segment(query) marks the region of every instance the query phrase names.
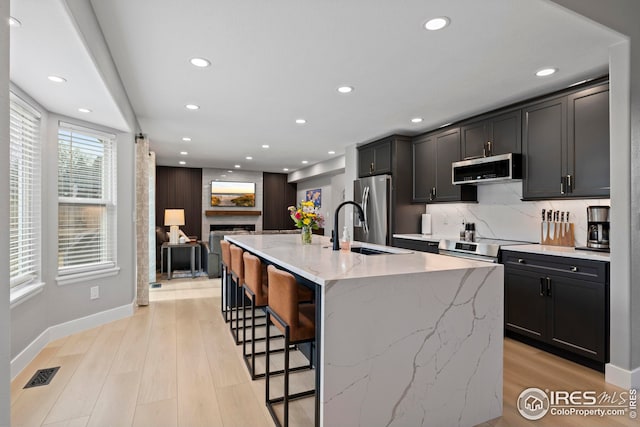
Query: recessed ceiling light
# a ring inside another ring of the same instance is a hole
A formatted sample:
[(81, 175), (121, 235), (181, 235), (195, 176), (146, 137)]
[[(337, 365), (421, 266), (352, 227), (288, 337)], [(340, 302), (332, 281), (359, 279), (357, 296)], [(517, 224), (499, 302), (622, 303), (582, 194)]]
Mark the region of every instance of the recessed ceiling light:
[(335, 151), (331, 150), (327, 152), (329, 153), (327, 154), (331, 155), (335, 154)]
[(233, 170), (229, 170), (226, 172), (230, 173), (233, 173)]
[(283, 168), (283, 171), (289, 171), (289, 168)]
[(263, 149), (267, 149), (271, 147), (267, 144), (263, 144), (262, 147)]
[(308, 161), (306, 160), (304, 160), (300, 163), (304, 164), (308, 164)]
[(190, 110), (198, 110), (200, 107), (198, 105), (192, 104), (189, 104), (185, 105), (186, 108)]
[(296, 124), (305, 124), (306, 122), (306, 120), (304, 119), (297, 119), (295, 120)]
[(421, 123), (423, 120), (423, 118), (417, 117), (413, 118), (411, 120), (412, 123)]
[(434, 31), (442, 29), (449, 25), (450, 21), (451, 20), (447, 17), (442, 16), (444, 17), (439, 17), (428, 20), (424, 25), (425, 29), (430, 31)]
[(183, 136), (182, 141), (186, 142), (190, 142), (192, 139), (189, 137), (184, 137)]
[(92, 110), (85, 108), (78, 108), (78, 111), (84, 113), (91, 113), (92, 111)]
[(240, 168), (242, 166), (238, 164), (237, 164), (233, 166), (236, 168)]
[(67, 80), (65, 78), (53, 75), (49, 76), (48, 75), (48, 79), (53, 82), (60, 83), (65, 83)]
[(204, 58), (195, 57), (190, 59), (190, 63), (195, 66), (198, 67), (203, 68), (207, 67), (211, 65), (210, 61)]
[(12, 27), (19, 27), (22, 25), (20, 21), (17, 19), (13, 17), (9, 17), (8, 20), (9, 25)]
[(179, 164), (182, 165), (186, 165), (186, 162), (184, 161), (179, 161)]
[(349, 86), (342, 86), (337, 88), (338, 92), (345, 94), (347, 93), (351, 93), (354, 89), (353, 87)]
[(254, 158), (251, 156), (246, 156), (245, 159), (247, 160), (251, 160)]
[(227, 175), (226, 174), (222, 174), (221, 177), (226, 177)]
[(188, 155), (188, 152), (186, 151), (182, 151), (181, 150), (180, 155)]
[(558, 70), (557, 68), (549, 67), (548, 68), (544, 68), (539, 70), (534, 74), (539, 77), (544, 77), (549, 76), (557, 72)]

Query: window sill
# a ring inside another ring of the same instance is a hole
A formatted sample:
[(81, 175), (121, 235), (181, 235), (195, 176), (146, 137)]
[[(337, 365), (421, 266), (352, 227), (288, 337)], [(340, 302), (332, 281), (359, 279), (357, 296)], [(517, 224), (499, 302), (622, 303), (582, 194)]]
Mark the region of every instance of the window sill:
[(10, 308), (12, 309), (17, 306), (43, 291), (45, 284), (44, 282), (34, 282), (24, 285), (19, 285), (14, 288), (10, 289)]
[(116, 266), (103, 269), (97, 270), (74, 273), (67, 274), (56, 277), (56, 281), (58, 286), (63, 286), (80, 282), (108, 277), (113, 276), (119, 274), (120, 268)]

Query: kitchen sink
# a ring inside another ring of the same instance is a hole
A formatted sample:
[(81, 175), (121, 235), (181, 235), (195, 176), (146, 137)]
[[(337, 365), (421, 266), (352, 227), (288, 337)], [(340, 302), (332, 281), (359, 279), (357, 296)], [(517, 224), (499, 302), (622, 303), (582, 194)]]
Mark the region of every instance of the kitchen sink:
[(371, 248), (367, 247), (364, 247), (358, 246), (356, 247), (351, 247), (351, 252), (359, 253), (365, 255), (372, 255), (389, 254), (393, 254), (393, 252), (389, 252)]

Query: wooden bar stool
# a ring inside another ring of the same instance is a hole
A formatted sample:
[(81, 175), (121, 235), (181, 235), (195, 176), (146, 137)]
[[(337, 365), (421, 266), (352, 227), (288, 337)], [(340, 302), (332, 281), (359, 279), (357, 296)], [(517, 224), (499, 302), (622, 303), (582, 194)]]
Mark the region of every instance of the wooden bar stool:
[(221, 273), (221, 312), (223, 315), (225, 322), (229, 322), (230, 318), (230, 310), (229, 297), (231, 289), (230, 282), (230, 268), (231, 262), (230, 243), (224, 239), (220, 241), (221, 251), (220, 269)]
[[(289, 359), (290, 345), (315, 341), (315, 304), (299, 304), (299, 285), (293, 275), (269, 265), (267, 269), (268, 273), (268, 292), (267, 325), (271, 322), (284, 334), (284, 396), (275, 398), (270, 398), (270, 373), (269, 365), (270, 361), (270, 334), (267, 326), (266, 347), (266, 404), (271, 415), (277, 426), (288, 427), (289, 409), (289, 401), (300, 398), (314, 395), (316, 390), (309, 390), (289, 395)], [(284, 423), (282, 424), (275, 413), (274, 405), (278, 403), (284, 403)], [(311, 369), (314, 361), (310, 360), (308, 368)]]

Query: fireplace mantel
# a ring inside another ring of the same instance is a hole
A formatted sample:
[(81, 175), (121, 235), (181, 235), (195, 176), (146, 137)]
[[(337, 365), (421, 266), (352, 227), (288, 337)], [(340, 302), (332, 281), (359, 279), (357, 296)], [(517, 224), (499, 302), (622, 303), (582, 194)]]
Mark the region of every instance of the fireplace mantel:
[(206, 210), (205, 213), (206, 216), (259, 216), (263, 213), (258, 210)]

